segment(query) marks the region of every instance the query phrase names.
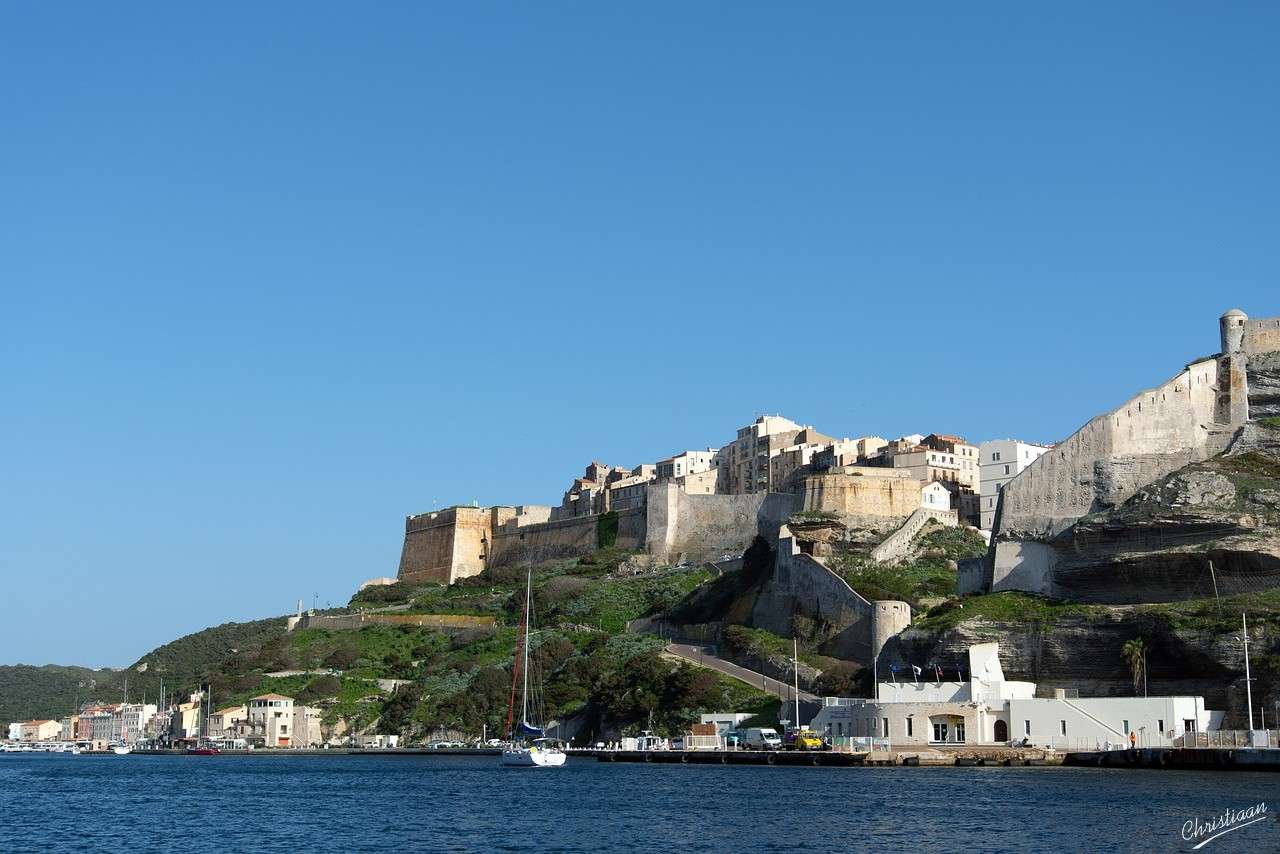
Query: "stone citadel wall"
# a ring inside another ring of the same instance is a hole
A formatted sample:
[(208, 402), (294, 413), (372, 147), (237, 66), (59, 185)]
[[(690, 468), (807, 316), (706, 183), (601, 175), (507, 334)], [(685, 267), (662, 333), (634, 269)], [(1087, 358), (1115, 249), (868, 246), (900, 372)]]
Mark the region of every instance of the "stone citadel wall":
[(798, 614), (809, 618), (825, 638), (818, 648), (823, 654), (871, 665), (887, 640), (910, 624), (911, 612), (908, 603), (892, 601), (867, 601), (818, 559), (802, 552), (789, 528), (782, 526), (777, 538), (774, 571), (763, 587), (752, 608), (750, 624), (786, 637), (795, 633), (792, 617)]
[(921, 506), (921, 483), (908, 476), (901, 470), (846, 467), (804, 476), (797, 485), (802, 510), (828, 512), (854, 516), (907, 517)]
[[(488, 508), (458, 507), (407, 518), (398, 579), (412, 583), (435, 582), (445, 584), (482, 572), (485, 567), (584, 556), (600, 548), (601, 515), (595, 515), (549, 520), (546, 507), (496, 507)], [(630, 551), (644, 551), (667, 559), (708, 560), (727, 554), (739, 555), (759, 532), (771, 540), (796, 505), (796, 497), (789, 494), (691, 495), (673, 483), (649, 484), (643, 505), (613, 512), (617, 525), (614, 546)]]

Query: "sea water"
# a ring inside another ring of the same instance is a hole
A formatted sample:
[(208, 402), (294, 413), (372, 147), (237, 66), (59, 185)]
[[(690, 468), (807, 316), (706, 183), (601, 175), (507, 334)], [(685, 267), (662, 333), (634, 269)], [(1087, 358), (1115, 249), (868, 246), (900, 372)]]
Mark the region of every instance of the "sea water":
[(1268, 819), (1228, 833), (1205, 846), (1206, 851), (1280, 851), (1280, 778), (1278, 774), (1058, 768), (849, 768), (621, 764), (574, 756), (560, 769), (503, 768), (496, 757), (414, 756), (97, 756), (0, 755), (0, 852), (103, 851), (125, 852), (352, 851), (725, 851), (1091, 851), (1122, 852), (1191, 850), (1186, 823), (1267, 802)]

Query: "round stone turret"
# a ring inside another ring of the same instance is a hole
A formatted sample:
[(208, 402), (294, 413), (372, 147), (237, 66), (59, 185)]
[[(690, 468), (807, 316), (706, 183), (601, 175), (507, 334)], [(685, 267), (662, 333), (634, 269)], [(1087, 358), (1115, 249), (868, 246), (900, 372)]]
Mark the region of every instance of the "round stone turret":
[(1243, 351), (1243, 340), (1246, 322), (1248, 318), (1244, 312), (1238, 309), (1230, 309), (1220, 317), (1220, 328), (1221, 344), (1223, 355)]

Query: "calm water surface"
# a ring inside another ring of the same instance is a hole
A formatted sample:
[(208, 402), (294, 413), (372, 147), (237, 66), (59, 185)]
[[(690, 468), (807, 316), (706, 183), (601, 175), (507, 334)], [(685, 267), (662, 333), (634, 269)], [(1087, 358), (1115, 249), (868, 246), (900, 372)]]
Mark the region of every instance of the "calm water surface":
[(1213, 841), (1202, 851), (1280, 852), (1280, 775), (1075, 769), (883, 769), (603, 764), (575, 757), (562, 769), (509, 769), (489, 757), (100, 757), (0, 755), (0, 852), (98, 850), (210, 852), (261, 851), (792, 851), (1189, 851), (1179, 834), (1185, 821), (1267, 801), (1273, 813), (1268, 820)]

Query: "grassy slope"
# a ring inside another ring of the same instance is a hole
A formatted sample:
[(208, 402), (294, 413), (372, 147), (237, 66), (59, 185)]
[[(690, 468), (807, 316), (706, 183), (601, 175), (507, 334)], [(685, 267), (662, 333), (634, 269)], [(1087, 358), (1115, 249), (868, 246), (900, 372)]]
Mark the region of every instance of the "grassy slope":
[(968, 528), (942, 527), (929, 525), (920, 531), (913, 541), (916, 558), (898, 565), (890, 566), (878, 564), (865, 555), (845, 554), (832, 559), (829, 565), (858, 593), (869, 600), (902, 600), (919, 609), (922, 599), (954, 596), (956, 588), (956, 573), (947, 562), (983, 555), (987, 547), (980, 536)]

